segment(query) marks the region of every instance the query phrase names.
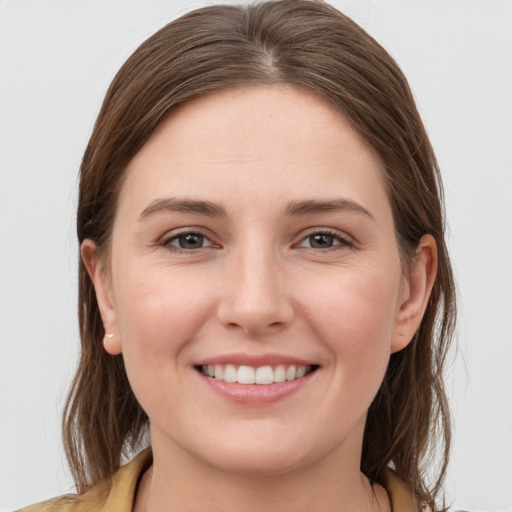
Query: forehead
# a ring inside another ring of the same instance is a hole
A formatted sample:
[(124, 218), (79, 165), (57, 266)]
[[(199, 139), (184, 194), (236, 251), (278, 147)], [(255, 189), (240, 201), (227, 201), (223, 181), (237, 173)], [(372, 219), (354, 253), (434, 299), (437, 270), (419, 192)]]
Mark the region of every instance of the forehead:
[[(323, 155), (345, 144), (358, 152), (361, 158), (371, 157), (378, 159), (376, 152), (361, 138), (353, 127), (325, 98), (307, 89), (285, 84), (276, 85), (245, 88), (233, 88), (205, 95), (188, 101), (178, 107), (159, 125), (144, 147), (135, 158), (154, 149), (165, 132), (167, 138), (175, 141), (175, 150), (185, 150), (204, 145), (204, 140), (220, 142), (205, 148), (213, 155), (229, 151), (229, 155), (262, 158), (261, 149), (264, 144), (267, 151), (273, 147), (281, 158), (283, 145), (289, 147), (298, 158), (302, 147), (309, 156), (311, 148), (298, 144), (306, 139), (315, 145), (318, 154)], [(279, 140), (278, 144), (267, 144), (276, 140), (276, 135)], [(275, 155), (266, 153), (267, 159)]]
[(135, 193), (149, 201), (159, 191), (172, 194), (213, 193), (229, 197), (240, 192), (265, 192), (270, 186), (277, 197), (277, 189), (285, 196), (304, 195), (324, 197), (335, 184), (338, 189), (359, 197), (365, 189), (377, 188), (385, 194), (383, 167), (377, 154), (359, 135), (349, 122), (325, 99), (307, 90), (287, 85), (274, 85), (250, 88), (225, 90), (194, 99), (182, 105), (163, 121), (127, 167), (127, 178), (120, 194)]

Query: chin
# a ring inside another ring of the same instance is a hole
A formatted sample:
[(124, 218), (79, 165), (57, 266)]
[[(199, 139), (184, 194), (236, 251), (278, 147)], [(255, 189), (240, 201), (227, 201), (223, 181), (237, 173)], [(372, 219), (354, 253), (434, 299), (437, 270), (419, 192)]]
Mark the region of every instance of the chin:
[(223, 435), (215, 435), (207, 439), (203, 439), (203, 443), (193, 445), (193, 457), (200, 459), (210, 467), (226, 473), (235, 474), (242, 476), (257, 476), (261, 477), (279, 475), (294, 472), (309, 466), (328, 454), (334, 446), (324, 438), (315, 443), (314, 435), (304, 435), (298, 428), (291, 432), (289, 428), (257, 422), (250, 428), (246, 428), (244, 432), (236, 431), (225, 431)]
[(263, 477), (279, 475), (289, 473), (297, 470), (308, 465), (312, 461), (307, 461), (305, 455), (297, 452), (296, 450), (284, 450), (275, 443), (274, 447), (268, 443), (265, 450), (253, 447), (235, 448), (224, 450), (222, 454), (217, 454), (207, 462), (213, 467), (223, 472), (242, 476), (257, 477)]

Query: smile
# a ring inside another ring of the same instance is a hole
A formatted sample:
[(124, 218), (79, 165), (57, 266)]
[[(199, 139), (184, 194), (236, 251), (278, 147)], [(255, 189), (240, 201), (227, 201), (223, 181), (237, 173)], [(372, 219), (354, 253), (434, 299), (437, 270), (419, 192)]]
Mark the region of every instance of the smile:
[(267, 385), (289, 381), (294, 381), (304, 377), (317, 368), (313, 365), (278, 365), (274, 366), (268, 365), (256, 367), (243, 365), (225, 364), (211, 364), (209, 365), (202, 365), (198, 368), (204, 375), (216, 380), (223, 381), (229, 383)]

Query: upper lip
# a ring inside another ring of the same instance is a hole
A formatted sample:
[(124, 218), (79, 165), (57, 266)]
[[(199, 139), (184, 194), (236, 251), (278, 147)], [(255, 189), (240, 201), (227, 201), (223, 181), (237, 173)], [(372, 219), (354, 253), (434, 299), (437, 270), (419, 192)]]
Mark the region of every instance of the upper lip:
[(252, 355), (236, 353), (216, 356), (199, 361), (195, 366), (201, 366), (221, 364), (231, 364), (237, 366), (248, 366), (255, 367), (283, 365), (303, 365), (307, 366), (316, 364), (314, 362), (292, 356), (277, 354), (270, 354)]

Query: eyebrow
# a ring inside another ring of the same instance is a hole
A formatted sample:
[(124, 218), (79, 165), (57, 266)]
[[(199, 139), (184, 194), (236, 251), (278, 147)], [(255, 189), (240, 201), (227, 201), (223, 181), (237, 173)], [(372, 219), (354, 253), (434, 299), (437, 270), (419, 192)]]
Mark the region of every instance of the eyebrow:
[(155, 200), (143, 210), (139, 217), (139, 222), (157, 213), (164, 212), (171, 212), (190, 213), (208, 216), (211, 217), (227, 217), (227, 213), (221, 206), (211, 202), (205, 201), (187, 199), (166, 198)]
[[(188, 199), (164, 198), (155, 200), (143, 210), (139, 217), (140, 222), (155, 214), (163, 212), (171, 212), (190, 213), (212, 217), (228, 217), (226, 210), (218, 204), (207, 201)], [(285, 210), (286, 216), (304, 216), (310, 214), (325, 212), (338, 212), (349, 211), (361, 213), (373, 220), (375, 220), (371, 213), (360, 204), (349, 199), (338, 199), (325, 201), (321, 200), (311, 200), (293, 201), (289, 203)]]
[(338, 199), (326, 201), (315, 200), (293, 201), (287, 206), (285, 213), (289, 216), (299, 216), (324, 212), (337, 212), (350, 211), (364, 214), (374, 221), (376, 220), (371, 213), (361, 205), (358, 203), (349, 199), (341, 198), (343, 199)]

